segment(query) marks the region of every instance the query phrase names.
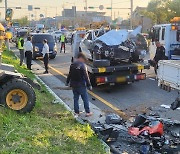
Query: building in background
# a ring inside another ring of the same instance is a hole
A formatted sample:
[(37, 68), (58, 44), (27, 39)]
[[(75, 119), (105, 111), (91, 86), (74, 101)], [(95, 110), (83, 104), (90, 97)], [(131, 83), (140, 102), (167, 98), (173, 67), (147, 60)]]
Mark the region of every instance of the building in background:
[[(57, 16), (53, 18), (48, 17), (46, 18), (42, 18), (37, 22), (43, 24), (44, 24), (46, 28), (56, 28), (60, 29), (63, 24), (65, 27), (74, 26), (85, 26), (89, 25), (93, 22), (102, 22), (107, 21), (105, 22), (110, 23), (111, 21), (111, 17), (109, 16), (105, 16), (105, 12), (89, 11), (78, 11), (76, 10), (76, 6), (72, 6), (72, 8), (70, 9), (64, 9), (62, 12), (62, 16)], [(31, 24), (33, 22), (32, 20)]]

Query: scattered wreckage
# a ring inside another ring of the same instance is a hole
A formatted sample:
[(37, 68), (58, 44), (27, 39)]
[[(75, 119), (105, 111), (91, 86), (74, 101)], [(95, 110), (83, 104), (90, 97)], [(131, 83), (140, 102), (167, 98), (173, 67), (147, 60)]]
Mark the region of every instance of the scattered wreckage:
[(92, 127), (99, 137), (109, 145), (111, 149), (112, 153), (119, 154), (125, 152), (129, 153), (152, 154), (162, 154), (160, 153), (177, 154), (180, 150), (180, 122), (176, 121), (172, 121), (167, 119), (163, 119), (158, 117), (143, 115), (138, 115), (135, 119), (133, 123), (132, 123), (125, 121), (119, 116), (115, 114), (111, 114), (106, 116), (106, 122), (103, 124), (100, 123), (92, 124)]

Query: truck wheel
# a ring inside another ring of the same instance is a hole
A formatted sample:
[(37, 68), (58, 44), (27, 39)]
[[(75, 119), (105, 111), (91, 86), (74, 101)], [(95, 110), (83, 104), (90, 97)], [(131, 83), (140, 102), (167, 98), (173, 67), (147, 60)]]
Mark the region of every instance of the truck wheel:
[(21, 79), (13, 78), (15, 79), (13, 79), (9, 81), (0, 88), (0, 98), (1, 104), (3, 104), (7, 107), (11, 109), (22, 113), (31, 112), (35, 105), (36, 98), (35, 93), (31, 85), (25, 81)]
[(101, 59), (103, 60), (94, 60), (93, 63), (94, 67), (106, 67), (110, 66), (110, 61), (105, 59)]

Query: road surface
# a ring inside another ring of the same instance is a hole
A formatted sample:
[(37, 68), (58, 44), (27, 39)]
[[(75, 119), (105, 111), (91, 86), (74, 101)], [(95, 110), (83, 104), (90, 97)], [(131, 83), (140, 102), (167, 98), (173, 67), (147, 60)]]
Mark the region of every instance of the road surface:
[[(147, 75), (147, 79), (143, 81), (136, 82), (129, 85), (108, 86), (104, 86), (98, 87), (93, 89), (93, 91), (90, 96), (91, 102), (101, 109), (106, 112), (120, 111), (121, 112), (122, 111), (129, 115), (133, 116), (133, 115), (152, 110), (162, 114), (160, 115), (166, 118), (171, 118), (175, 119), (180, 120), (180, 114), (178, 110), (176, 111), (170, 111), (170, 109), (164, 109), (159, 105), (164, 104), (170, 105), (173, 102), (177, 96), (178, 95), (176, 91), (171, 92), (169, 93), (160, 89), (157, 85), (157, 81), (155, 81), (155, 75), (153, 69), (149, 70), (146, 70)], [(65, 77), (67, 76), (71, 62), (71, 46), (67, 45), (66, 53), (58, 53), (57, 57), (53, 60), (50, 60), (50, 72), (61, 80), (65, 82)], [(38, 64), (42, 65), (42, 62), (38, 61), (37, 60)], [(59, 43), (58, 46), (60, 46)]]

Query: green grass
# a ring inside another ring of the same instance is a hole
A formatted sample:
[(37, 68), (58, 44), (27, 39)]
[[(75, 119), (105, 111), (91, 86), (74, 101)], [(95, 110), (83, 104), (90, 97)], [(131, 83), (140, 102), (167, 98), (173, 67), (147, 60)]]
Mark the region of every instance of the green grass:
[[(63, 105), (57, 104), (53, 104), (53, 96), (47, 91), (44, 86), (40, 91), (36, 90), (37, 100), (36, 105), (34, 109), (31, 113), (27, 114), (19, 114), (6, 108), (0, 107), (0, 154), (7, 154), (11, 153), (13, 154), (17, 153), (28, 154), (36, 154), (38, 153), (43, 154), (47, 153), (52, 154), (104, 154), (105, 151), (103, 146), (88, 124), (84, 125), (79, 124), (73, 117), (70, 112), (65, 109)], [(35, 78), (34, 74), (29, 71), (24, 67), (19, 67), (19, 60), (15, 57), (13, 53), (9, 51), (5, 51), (2, 57), (4, 63), (13, 64), (18, 71), (29, 77), (33, 80)]]

